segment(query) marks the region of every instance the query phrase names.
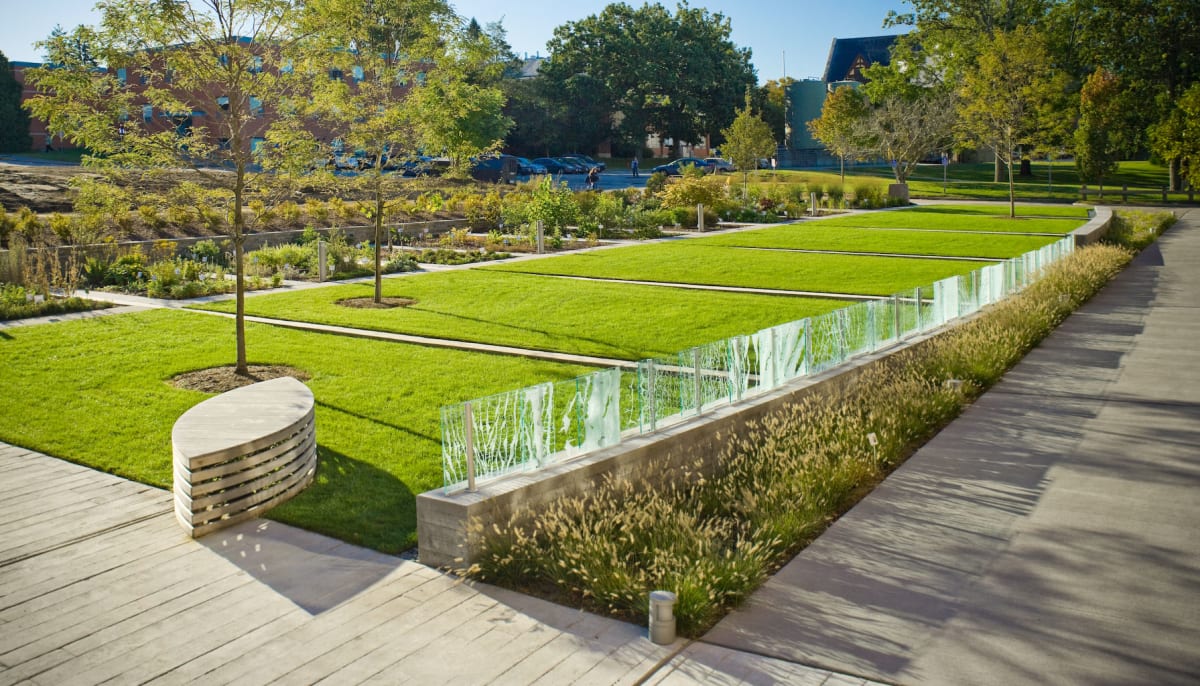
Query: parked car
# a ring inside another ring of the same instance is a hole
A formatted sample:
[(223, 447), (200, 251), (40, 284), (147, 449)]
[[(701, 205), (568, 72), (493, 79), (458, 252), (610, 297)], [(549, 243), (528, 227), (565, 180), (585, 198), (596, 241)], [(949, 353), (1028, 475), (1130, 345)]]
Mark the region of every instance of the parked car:
[(541, 166), (545, 169), (547, 173), (552, 174), (571, 173), (566, 171), (566, 165), (554, 158), (546, 157), (532, 159), (533, 163)]
[(606, 171), (607, 167), (606, 164), (591, 157), (586, 155), (575, 153), (571, 153), (563, 156), (580, 161), (584, 165), (586, 169), (596, 168), (601, 172)]
[(513, 183), (519, 172), (519, 163), (515, 157), (507, 155), (497, 156), (474, 160), (471, 169), (471, 176), (477, 180), (495, 183)]
[(539, 175), (544, 175), (548, 173), (547, 167), (523, 157), (516, 157), (519, 165), (519, 173), (526, 176)]
[(565, 167), (563, 173), (572, 174), (587, 174), (588, 168), (581, 160), (577, 160), (569, 157), (556, 157), (555, 159)]
[(663, 172), (669, 176), (678, 176), (682, 175), (682, 171), (685, 166), (694, 166), (699, 168), (705, 173), (710, 173), (714, 170), (706, 160), (692, 157), (684, 157), (652, 168), (651, 173)]
[(713, 172), (718, 173), (729, 173), (737, 171), (737, 167), (731, 161), (718, 157), (710, 157), (705, 158), (705, 162), (709, 164)]

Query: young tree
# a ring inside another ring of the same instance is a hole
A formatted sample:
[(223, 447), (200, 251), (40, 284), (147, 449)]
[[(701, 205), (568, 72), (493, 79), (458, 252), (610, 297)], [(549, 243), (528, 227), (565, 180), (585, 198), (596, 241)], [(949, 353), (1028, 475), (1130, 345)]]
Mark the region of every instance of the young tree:
[(30, 118), (21, 105), (22, 86), (14, 77), (9, 61), (0, 51), (0, 152), (29, 152), (32, 142), (29, 134)]
[[(109, 68), (101, 72), (83, 61), (67, 36), (52, 37), (44, 44), (55, 67), (32, 71), (30, 78), (41, 93), (29, 103), (34, 114), (92, 153), (83, 160), (88, 166), (110, 169), (145, 170), (191, 168), (222, 192), (209, 197), (212, 202), (222, 202), (229, 218), (227, 234), (233, 244), (236, 282), (236, 373), (248, 375), (244, 325), (244, 247), (247, 231), (258, 217), (243, 210), (249, 195), (271, 188), (275, 176), (259, 171), (259, 149), (276, 127), (282, 132), (289, 124), (288, 112), (292, 110), (294, 79), (290, 78), (292, 55), (303, 37), (296, 28), (295, 5), (289, 0), (200, 0), (165, 2), (158, 0), (107, 0), (96, 5), (102, 17), (100, 26), (88, 34), (94, 57)], [(278, 138), (290, 143), (275, 152), (278, 159), (288, 152), (312, 160), (314, 148), (292, 124), (291, 134)], [(277, 125), (267, 126), (265, 115), (269, 107), (280, 115)]]
[(844, 185), (845, 165), (847, 158), (853, 159), (859, 156), (865, 146), (861, 136), (862, 125), (870, 110), (867, 100), (854, 87), (842, 87), (827, 95), (820, 118), (810, 121), (807, 125), (814, 138), (821, 142), (831, 152), (839, 157), (841, 181)]
[(374, 241), (375, 303), (382, 303), (382, 250), (387, 234), (385, 223), (388, 197), (394, 194), (397, 176), (385, 173), (387, 163), (417, 155), (421, 141), (421, 125), (413, 109), (413, 90), (421, 88), (436, 67), (443, 35), (449, 32), (456, 18), (444, 0), (312, 0), (306, 5), (305, 28), (313, 37), (309, 54), (314, 62), (304, 66), (303, 72), (315, 77), (312, 84), (313, 99), (309, 108), (335, 136), (340, 148), (362, 156), (371, 164), (356, 177), (357, 185), (365, 187), (371, 198)]
[(951, 94), (941, 90), (925, 89), (915, 98), (907, 98), (900, 95), (887, 96), (879, 103), (873, 104), (870, 113), (863, 121), (860, 137), (864, 142), (864, 152), (890, 161), (897, 183), (906, 184), (908, 177), (919, 161), (926, 156), (946, 149), (953, 140), (953, 128), (956, 122), (954, 100)]
[(1117, 170), (1119, 161), (1129, 146), (1127, 138), (1121, 135), (1125, 128), (1122, 122), (1126, 109), (1122, 100), (1122, 89), (1119, 77), (1102, 69), (1093, 73), (1085, 83), (1080, 93), (1080, 114), (1078, 126), (1074, 135), (1076, 165), (1081, 179), (1086, 182), (1097, 182), (1103, 187), (1104, 179)]
[(1184, 170), (1183, 175), (1193, 188), (1200, 187), (1200, 82), (1191, 86), (1176, 102), (1168, 116), (1149, 130), (1152, 151), (1169, 164)]
[(1051, 68), (1049, 56), (1040, 37), (1027, 27), (1020, 27), (1013, 31), (997, 33), (982, 45), (976, 70), (966, 74), (960, 87), (959, 111), (962, 129), (968, 142), (993, 149), (1002, 163), (1007, 165), (1010, 207), (1010, 217), (1015, 217), (1015, 186), (1013, 178), (1013, 164), (1019, 162), (1020, 146), (1036, 144), (1039, 132), (1050, 127), (1045, 124), (1058, 97), (1066, 88), (1065, 79)]
[(732, 124), (721, 132), (725, 140), (722, 150), (726, 157), (736, 165), (743, 175), (743, 198), (748, 197), (748, 176), (750, 171), (756, 167), (757, 160), (772, 156), (776, 150), (776, 143), (774, 135), (769, 125), (751, 110), (751, 97), (748, 90), (744, 108), (738, 110)]

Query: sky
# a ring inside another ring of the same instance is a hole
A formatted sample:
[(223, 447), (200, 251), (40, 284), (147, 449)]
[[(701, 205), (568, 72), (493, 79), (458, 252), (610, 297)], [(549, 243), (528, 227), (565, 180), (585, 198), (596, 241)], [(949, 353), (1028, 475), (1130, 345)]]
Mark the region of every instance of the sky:
[[(821, 77), (832, 39), (881, 35), (901, 31), (881, 28), (888, 11), (906, 12), (911, 8), (902, 0), (692, 0), (689, 5), (725, 15), (731, 20), (733, 43), (750, 48), (760, 83), (785, 76), (799, 79)], [(460, 15), (477, 18), (481, 24), (501, 20), (517, 56), (546, 54), (546, 44), (557, 26), (598, 13), (610, 2), (599, 0), (450, 0)], [(96, 24), (99, 15), (92, 10), (96, 0), (0, 0), (0, 49), (10, 61), (40, 61), (42, 55), (31, 44), (48, 36), (57, 23), (69, 30), (78, 24)], [(675, 0), (661, 0), (665, 6), (674, 9)], [(641, 6), (641, 0), (628, 1), (628, 5)]]

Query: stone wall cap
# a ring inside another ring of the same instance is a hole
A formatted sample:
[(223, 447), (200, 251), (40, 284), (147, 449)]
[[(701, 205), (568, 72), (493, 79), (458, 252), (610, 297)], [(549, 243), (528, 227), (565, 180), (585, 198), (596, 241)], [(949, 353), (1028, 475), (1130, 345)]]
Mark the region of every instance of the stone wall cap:
[(314, 409), (314, 396), (309, 388), (293, 377), (281, 377), (236, 389), (205, 400), (186, 411), (173, 426), (172, 443), (176, 455), (186, 459), (224, 451), (277, 433), (304, 419)]

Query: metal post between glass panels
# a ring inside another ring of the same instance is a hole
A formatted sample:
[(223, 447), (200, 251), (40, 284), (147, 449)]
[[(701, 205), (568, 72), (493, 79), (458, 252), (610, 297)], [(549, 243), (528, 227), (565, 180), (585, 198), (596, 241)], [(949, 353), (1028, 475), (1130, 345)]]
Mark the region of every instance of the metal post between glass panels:
[(703, 405), (702, 374), (700, 348), (697, 347), (693, 349), (694, 384), (695, 394), (695, 409), (697, 414), (701, 413)]
[(653, 360), (648, 360), (646, 364), (648, 381), (646, 393), (648, 397), (650, 410), (649, 417), (649, 430), (652, 432), (656, 430), (657, 420), (656, 376), (657, 376)]
[(467, 401), (464, 405), (465, 450), (466, 456), (467, 482), (467, 490), (471, 492), (476, 492), (475, 454), (474, 443), (473, 418), (472, 403)]

